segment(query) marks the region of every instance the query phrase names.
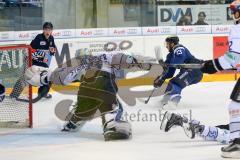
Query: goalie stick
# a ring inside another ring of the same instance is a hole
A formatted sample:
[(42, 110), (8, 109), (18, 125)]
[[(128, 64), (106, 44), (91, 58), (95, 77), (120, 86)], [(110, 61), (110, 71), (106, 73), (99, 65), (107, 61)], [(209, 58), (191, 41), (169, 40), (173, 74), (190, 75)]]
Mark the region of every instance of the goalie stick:
[(26, 103), (32, 102), (30, 103), (35, 103), (39, 101), (44, 97), (45, 97), (45, 96), (48, 92), (49, 90), (45, 88), (46, 89), (41, 90), (43, 91), (39, 93), (37, 97), (32, 99), (32, 100), (22, 98), (16, 97), (11, 97), (14, 98), (18, 101), (23, 102), (28, 102)]

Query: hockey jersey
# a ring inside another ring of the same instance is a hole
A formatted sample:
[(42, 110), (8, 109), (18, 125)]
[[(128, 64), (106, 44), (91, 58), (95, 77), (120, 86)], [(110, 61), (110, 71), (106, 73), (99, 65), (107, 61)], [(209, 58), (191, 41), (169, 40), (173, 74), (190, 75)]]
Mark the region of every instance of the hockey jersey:
[(222, 56), (218, 58), (218, 61), (221, 66), (224, 70), (238, 67), (240, 63), (240, 24), (235, 25), (231, 26), (230, 32), (228, 38), (229, 46), (229, 50)]
[[(173, 50), (167, 56), (165, 63), (168, 64), (179, 64), (186, 63), (184, 64), (191, 63), (199, 63), (200, 61), (192, 55), (188, 49), (182, 45), (178, 45), (173, 48)], [(174, 76), (176, 70), (177, 69), (173, 67), (169, 67), (168, 71), (162, 78), (162, 79), (166, 79), (171, 78)], [(187, 69), (181, 69), (180, 72), (183, 72)]]
[(45, 37), (43, 33), (37, 35), (34, 40), (33, 39), (30, 45), (34, 49), (32, 57), (32, 64), (38, 66), (42, 67), (46, 67), (48, 68), (51, 62), (51, 59), (54, 54), (55, 53), (51, 53), (49, 50), (50, 47), (56, 48), (55, 41), (54, 43), (54, 38), (55, 37), (51, 36), (47, 39)]

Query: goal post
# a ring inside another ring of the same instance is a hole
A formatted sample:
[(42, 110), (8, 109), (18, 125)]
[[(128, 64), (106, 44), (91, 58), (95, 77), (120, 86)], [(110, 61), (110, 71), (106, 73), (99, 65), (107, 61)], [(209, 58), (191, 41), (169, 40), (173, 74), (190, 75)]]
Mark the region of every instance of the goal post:
[[(33, 126), (32, 103), (32, 86), (27, 84), (24, 79), (24, 74), (27, 68), (29, 68), (32, 64), (31, 48), (29, 45), (22, 44), (16, 45), (0, 46), (0, 81), (6, 88), (6, 97), (3, 102), (0, 102), (0, 128), (18, 128), (31, 127)], [(26, 101), (20, 101), (20, 99), (28, 100)]]

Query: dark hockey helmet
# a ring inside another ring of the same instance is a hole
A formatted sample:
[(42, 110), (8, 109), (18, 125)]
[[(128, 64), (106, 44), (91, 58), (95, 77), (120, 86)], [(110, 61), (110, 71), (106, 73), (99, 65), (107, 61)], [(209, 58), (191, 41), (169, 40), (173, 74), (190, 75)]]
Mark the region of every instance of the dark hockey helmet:
[(43, 25), (43, 29), (53, 29), (53, 26), (51, 22), (45, 22)]
[(165, 42), (172, 43), (176, 45), (179, 43), (179, 39), (178, 36), (174, 35), (170, 36), (168, 36), (165, 40)]

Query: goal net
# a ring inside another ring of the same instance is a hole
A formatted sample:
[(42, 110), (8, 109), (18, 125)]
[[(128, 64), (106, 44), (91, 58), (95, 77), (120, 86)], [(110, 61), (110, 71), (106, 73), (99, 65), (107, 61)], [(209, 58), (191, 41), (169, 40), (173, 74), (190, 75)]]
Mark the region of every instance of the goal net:
[(15, 128), (32, 127), (32, 102), (31, 104), (32, 96), (32, 88), (24, 80), (23, 76), (26, 69), (31, 66), (31, 51), (29, 46), (25, 45), (12, 45), (10, 46), (0, 46), (0, 83), (6, 87), (6, 96), (2, 103), (0, 101), (0, 128)]

